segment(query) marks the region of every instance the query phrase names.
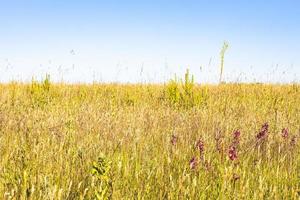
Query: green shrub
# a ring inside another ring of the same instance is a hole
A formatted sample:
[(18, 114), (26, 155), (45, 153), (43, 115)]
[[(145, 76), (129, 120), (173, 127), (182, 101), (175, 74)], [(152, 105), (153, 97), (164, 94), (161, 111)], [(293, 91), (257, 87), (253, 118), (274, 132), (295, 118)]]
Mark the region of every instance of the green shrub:
[(199, 91), (197, 91), (196, 85), (194, 81), (194, 76), (190, 74), (189, 70), (187, 68), (184, 78), (184, 80), (179, 80), (175, 75), (175, 79), (170, 80), (166, 85), (165, 96), (170, 105), (178, 107), (189, 108), (193, 107), (197, 105), (201, 105), (203, 102), (204, 98), (204, 94)]
[(47, 74), (45, 78), (45, 79), (40, 82), (37, 81), (33, 79), (30, 86), (29, 91), (31, 98), (33, 107), (41, 107), (45, 105), (49, 102), (50, 95), (49, 94), (51, 84), (50, 79), (50, 75)]

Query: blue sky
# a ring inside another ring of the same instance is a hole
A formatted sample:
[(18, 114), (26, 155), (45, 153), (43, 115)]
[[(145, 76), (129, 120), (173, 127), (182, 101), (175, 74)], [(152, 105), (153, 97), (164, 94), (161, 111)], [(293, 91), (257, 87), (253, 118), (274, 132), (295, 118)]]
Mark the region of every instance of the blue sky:
[(188, 67), (195, 76), (197, 81), (214, 83), (218, 81), (219, 67), (220, 60), (219, 53), (224, 41), (229, 42), (229, 48), (225, 56), (224, 80), (228, 81), (290, 82), (300, 82), (300, 2), (296, 0), (250, 1), (219, 0), (203, 1), (182, 0), (122, 1), (104, 1), (36, 0), (0, 0), (0, 82), (6, 82), (12, 80), (30, 81), (34, 77), (38, 79), (48, 73), (53, 81), (80, 82), (90, 82), (94, 81), (111, 82), (164, 82), (176, 74), (181, 76)]

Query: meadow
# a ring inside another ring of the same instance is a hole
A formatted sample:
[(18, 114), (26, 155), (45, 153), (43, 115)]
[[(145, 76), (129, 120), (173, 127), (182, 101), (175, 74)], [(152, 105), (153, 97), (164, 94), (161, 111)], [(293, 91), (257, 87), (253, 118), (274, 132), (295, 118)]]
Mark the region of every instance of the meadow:
[(300, 105), (300, 84), (245, 84), (231, 83), (215, 85), (200, 85), (193, 82), (193, 78), (187, 73), (183, 80), (175, 79), (165, 84), (73, 84), (51, 83), (49, 77), (40, 82), (25, 83), (15, 82), (0, 85), (0, 199), (220, 199), (300, 199), (300, 193)]

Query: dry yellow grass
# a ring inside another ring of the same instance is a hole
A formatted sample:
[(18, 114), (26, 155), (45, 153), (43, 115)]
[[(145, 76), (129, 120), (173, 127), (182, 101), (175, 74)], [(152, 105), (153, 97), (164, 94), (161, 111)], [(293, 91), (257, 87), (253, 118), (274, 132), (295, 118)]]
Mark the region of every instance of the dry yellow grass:
[[(300, 191), (300, 158), (298, 140), (300, 133), (300, 85), (234, 84), (223, 84), (218, 86), (206, 85), (201, 86), (193, 84), (188, 99), (172, 101), (171, 85), (128, 85), (110, 84), (76, 85), (54, 84), (46, 82), (27, 84), (13, 83), (0, 85), (0, 199), (92, 199), (96, 198), (129, 199), (298, 199)], [(229, 160), (228, 149), (232, 142), (235, 129), (241, 132), (237, 153), (238, 159)], [(256, 136), (265, 122), (269, 124), (268, 137), (258, 144)], [(199, 138), (204, 144), (202, 160), (195, 145)], [(288, 138), (282, 137), (281, 132), (283, 128), (288, 128)], [(189, 163), (194, 156), (196, 163)], [(190, 164), (196, 165), (191, 169)]]

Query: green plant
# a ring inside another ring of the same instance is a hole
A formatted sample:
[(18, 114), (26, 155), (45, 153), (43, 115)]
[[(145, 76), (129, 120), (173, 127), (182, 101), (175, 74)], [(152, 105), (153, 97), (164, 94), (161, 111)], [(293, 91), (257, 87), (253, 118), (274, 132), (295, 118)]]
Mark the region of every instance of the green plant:
[(190, 74), (189, 70), (187, 69), (183, 80), (178, 80), (176, 76), (175, 75), (175, 79), (170, 80), (166, 86), (166, 93), (165, 91), (168, 100), (171, 105), (173, 105), (177, 107), (189, 108), (193, 107), (197, 105), (200, 105), (203, 99), (201, 93), (195, 89), (196, 84), (195, 84), (194, 80), (194, 76)]
[(180, 90), (180, 85), (178, 81), (176, 75), (175, 78), (169, 81), (166, 87), (166, 94), (169, 101), (172, 105), (178, 105), (180, 102), (181, 95)]
[(112, 183), (110, 175), (111, 171), (111, 164), (104, 156), (100, 156), (97, 161), (93, 163), (92, 170), (91, 172), (93, 176), (95, 179), (95, 181), (93, 185), (96, 187), (95, 194), (96, 198), (100, 200), (107, 199), (111, 199), (112, 195)]
[(41, 107), (45, 105), (49, 102), (50, 95), (49, 94), (51, 84), (50, 79), (50, 75), (46, 74), (46, 77), (40, 82), (37, 81), (33, 79), (32, 80), (29, 90), (31, 95), (32, 103), (33, 106)]

